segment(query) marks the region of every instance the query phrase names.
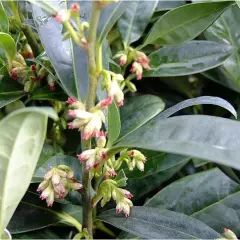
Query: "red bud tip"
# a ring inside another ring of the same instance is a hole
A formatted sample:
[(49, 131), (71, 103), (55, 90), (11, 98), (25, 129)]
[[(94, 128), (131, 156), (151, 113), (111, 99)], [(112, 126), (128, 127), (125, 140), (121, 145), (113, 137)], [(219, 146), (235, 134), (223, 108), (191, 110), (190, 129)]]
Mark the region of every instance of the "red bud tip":
[(73, 3), (72, 5), (71, 3), (71, 8), (70, 8), (72, 12), (77, 12), (81, 9), (80, 8), (79, 4), (75, 3)]
[(36, 71), (37, 69), (35, 65), (31, 65), (30, 68), (32, 71)]
[(78, 101), (74, 98), (73, 97), (69, 97), (67, 101), (65, 102), (70, 105), (71, 105), (75, 103), (76, 102)]
[(55, 86), (56, 85), (49, 85), (49, 89), (50, 91), (54, 91), (56, 89)]
[(226, 228), (224, 228), (224, 232), (228, 232), (228, 229)]

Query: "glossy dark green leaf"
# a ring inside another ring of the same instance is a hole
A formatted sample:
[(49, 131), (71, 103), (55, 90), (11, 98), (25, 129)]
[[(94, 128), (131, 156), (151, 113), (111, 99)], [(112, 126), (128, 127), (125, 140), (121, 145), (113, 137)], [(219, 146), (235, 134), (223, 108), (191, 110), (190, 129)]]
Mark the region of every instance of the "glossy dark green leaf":
[(185, 4), (185, 1), (183, 0), (174, 1), (170, 1), (164, 0), (166, 1), (158, 1), (158, 5), (157, 6), (156, 11), (164, 11), (168, 10), (181, 6)]
[(141, 127), (124, 138), (108, 151), (109, 155), (126, 147), (136, 147), (149, 150), (166, 152), (185, 155), (200, 158), (204, 160), (212, 161), (238, 169), (240, 169), (239, 165), (240, 143), (239, 138), (240, 130), (240, 126), (239, 122), (227, 119), (207, 116), (195, 116), (180, 116), (162, 120), (161, 116), (157, 116)]
[(77, 180), (81, 180), (81, 165), (78, 159), (74, 157), (65, 155), (59, 155), (51, 157), (48, 161), (44, 162), (40, 167), (40, 164), (38, 164), (38, 167), (33, 175), (32, 182), (40, 182), (44, 179), (43, 178), (47, 171), (49, 171), (51, 168), (56, 167), (59, 165), (65, 165), (69, 166), (73, 170), (75, 174), (74, 175)]
[[(32, 4), (33, 16), (35, 24), (39, 34), (39, 36), (46, 52), (53, 66), (60, 81), (65, 92), (70, 96), (74, 97), (79, 98), (80, 96), (78, 92), (78, 82), (74, 72), (72, 64), (73, 64), (73, 48), (71, 40), (62, 41), (62, 25), (58, 23), (47, 13), (38, 6)], [(57, 1), (50, 2), (55, 6), (59, 6)]]
[(166, 187), (146, 203), (145, 206), (155, 207), (161, 209), (166, 209), (186, 214), (198, 219), (211, 227), (220, 233), (222, 233), (224, 228), (228, 228), (234, 231), (238, 236), (240, 232), (240, 228), (237, 222), (238, 222), (240, 205), (238, 199), (240, 195), (240, 186), (224, 174), (219, 169), (215, 168), (208, 171), (203, 172), (186, 177), (175, 182)]
[[(163, 183), (167, 181), (177, 173), (182, 167), (188, 163), (189, 159), (189, 158), (186, 157), (183, 161), (170, 168), (163, 171), (157, 172), (159, 173), (152, 174), (143, 178), (139, 178), (133, 179), (134, 178), (129, 178), (127, 184), (127, 188), (133, 195), (134, 196), (133, 201), (135, 201), (145, 196), (150, 193), (154, 190), (160, 187), (161, 187), (162, 183)], [(128, 173), (127, 176), (128, 178)]]
[(147, 177), (157, 173), (166, 171), (171, 168), (182, 163), (187, 161), (191, 159), (190, 158), (185, 156), (178, 155), (165, 153), (161, 152), (147, 151), (142, 150), (144, 151), (141, 151), (147, 159), (147, 160), (144, 167), (144, 172), (139, 171), (138, 169), (134, 169), (132, 172), (127, 169), (124, 170), (126, 174), (129, 179), (138, 179)]
[(32, 100), (53, 100), (62, 101), (66, 101), (67, 97), (65, 93), (59, 88), (55, 89), (54, 91), (50, 91), (48, 86), (43, 87), (39, 88), (31, 94), (29, 98)]
[(149, 44), (156, 43), (162, 45), (174, 45), (182, 43), (195, 38), (197, 36), (213, 23), (227, 8), (233, 4), (232, 2), (211, 2), (209, 3), (196, 3), (188, 4), (172, 10), (163, 15), (155, 24), (151, 30), (145, 41), (141, 47), (143, 47)]
[(109, 106), (108, 111), (108, 141), (107, 146), (110, 147), (114, 141), (118, 139), (121, 129), (121, 123), (120, 118), (119, 109), (115, 102), (114, 102)]
[(128, 47), (131, 43), (136, 41), (141, 37), (151, 18), (155, 10), (158, 1), (154, 0), (156, 1), (133, 1), (126, 10), (125, 12), (118, 21), (118, 27), (122, 37), (125, 47)]
[(9, 31), (9, 24), (7, 15), (3, 6), (2, 2), (0, 2), (0, 32), (3, 32), (8, 33)]
[(179, 76), (188, 75), (205, 71), (212, 68), (216, 67), (220, 65), (235, 52), (235, 48), (226, 44), (219, 44), (215, 42), (207, 41), (191, 41), (182, 45), (174, 47), (165, 47), (158, 50), (150, 54), (150, 59), (152, 71), (146, 71), (145, 76), (157, 77), (172, 76)]
[(54, 148), (52, 145), (45, 143), (44, 144), (39, 158), (36, 168), (37, 170), (40, 167), (51, 158), (54, 154), (55, 153)]
[(142, 96), (137, 96), (127, 99), (125, 105), (120, 109), (121, 123), (122, 123), (121, 132), (118, 141), (138, 128), (155, 116), (164, 109), (165, 105), (163, 101), (159, 98), (155, 96), (151, 95), (144, 95)]
[(22, 86), (12, 79), (11, 78), (3, 77), (4, 78), (0, 79), (0, 108), (1, 108), (12, 102), (13, 102), (19, 99), (25, 95), (25, 93)]
[(121, 214), (116, 214), (115, 210), (110, 210), (103, 213), (99, 216), (101, 220), (117, 227), (123, 230), (134, 234), (140, 237), (148, 239), (211, 239), (215, 239), (221, 237), (221, 235), (203, 223), (195, 219), (179, 213), (174, 212), (167, 210), (148, 207), (132, 207), (130, 216), (127, 218)]
[(107, 35), (117, 21), (132, 3), (128, 1), (124, 1), (122, 0), (117, 3), (113, 3), (108, 6), (102, 10), (98, 26), (97, 34), (97, 38), (98, 44), (102, 44), (103, 40), (107, 37)]
[[(238, 50), (240, 46), (240, 41), (238, 36), (240, 33), (239, 27), (240, 18), (239, 13), (239, 9), (236, 5), (228, 9), (224, 14), (222, 14), (217, 20), (210, 28), (205, 31), (205, 37), (209, 40), (230, 45), (228, 46), (233, 46)], [(225, 61), (222, 66), (221, 66), (216, 69), (204, 73), (204, 75), (215, 81), (228, 87), (240, 93), (240, 87), (239, 83), (240, 77), (240, 71), (239, 67), (240, 55), (238, 51)]]
[(219, 106), (226, 109), (227, 110), (232, 113), (235, 118), (237, 118), (237, 114), (235, 110), (232, 105), (225, 100), (221, 98), (216, 97), (204, 96), (203, 97), (199, 97), (185, 100), (179, 103), (159, 114), (159, 118), (164, 119), (168, 118), (169, 117), (178, 111), (191, 106), (205, 104), (210, 104), (214, 105)]
[(82, 219), (82, 207), (74, 205), (54, 202), (52, 209), (46, 206), (46, 202), (41, 200), (38, 194), (27, 192), (26, 194), (17, 208), (9, 224), (8, 223), (8, 228), (11, 234), (15, 234), (38, 230), (44, 228), (61, 223), (70, 223), (66, 221), (67, 217), (73, 218), (81, 223)]

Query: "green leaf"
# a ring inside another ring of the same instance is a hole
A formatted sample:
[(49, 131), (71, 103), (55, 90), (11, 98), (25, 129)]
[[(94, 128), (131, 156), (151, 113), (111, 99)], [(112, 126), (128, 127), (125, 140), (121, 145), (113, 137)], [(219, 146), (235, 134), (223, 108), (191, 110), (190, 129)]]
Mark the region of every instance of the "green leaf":
[(54, 202), (52, 209), (46, 206), (46, 202), (39, 199), (39, 195), (29, 192), (27, 192), (15, 212), (8, 226), (9, 231), (13, 234), (17, 234), (36, 230), (45, 228), (54, 225), (61, 223), (65, 223), (70, 224), (67, 220), (69, 218), (73, 218), (80, 222), (82, 221), (82, 207), (70, 204), (66, 204)]
[(0, 32), (3, 32), (8, 33), (9, 31), (9, 24), (7, 15), (3, 6), (2, 2), (0, 2)]
[(237, 5), (238, 5), (239, 9), (240, 7), (240, 1), (239, 0), (235, 0)]
[(137, 96), (127, 99), (125, 105), (121, 109), (120, 113), (122, 126), (121, 127), (121, 132), (119, 137), (117, 141), (121, 140), (123, 138), (140, 127), (145, 123), (151, 119), (164, 109), (165, 105), (165, 103), (159, 98), (155, 96), (151, 95), (145, 95), (141, 96)]
[(0, 46), (3, 50), (7, 58), (9, 64), (11, 69), (11, 63), (14, 58), (15, 58), (17, 51), (15, 43), (13, 38), (8, 34), (1, 32), (0, 33)]
[(108, 155), (118, 152), (118, 151), (127, 147), (132, 148), (136, 147), (148, 150), (167, 152), (200, 158), (204, 160), (214, 161), (214, 162), (233, 167), (233, 168), (240, 169), (239, 164), (240, 145), (238, 140), (240, 132), (240, 126), (239, 122), (227, 119), (207, 116), (179, 116), (163, 120), (161, 115), (154, 118), (144, 125), (124, 138), (108, 151)]
[(151, 18), (155, 10), (158, 1), (154, 0), (156, 1), (133, 1), (126, 10), (125, 12), (118, 21), (118, 27), (122, 37), (125, 48), (129, 46), (132, 43), (136, 41), (141, 37)]
[(1, 80), (0, 78), (0, 109), (8, 104), (13, 102), (21, 98), (25, 95), (25, 93), (22, 89), (22, 86), (12, 79), (4, 76)]
[(147, 159), (147, 160), (144, 167), (144, 172), (140, 172), (137, 168), (132, 171), (127, 170), (129, 169), (124, 169), (125, 173), (129, 179), (138, 179), (147, 177), (157, 173), (167, 171), (167, 170), (184, 162), (186, 162), (190, 160), (190, 158), (185, 156), (179, 155), (171, 154), (160, 152), (141, 150), (141, 151)]
[(157, 6), (156, 11), (164, 11), (168, 10), (181, 6), (185, 4), (185, 1), (183, 0), (179, 0), (177, 1), (158, 1), (158, 5)]
[(36, 89), (37, 90), (30, 94), (29, 98), (32, 100), (53, 100), (62, 101), (66, 101), (67, 97), (63, 91), (59, 88), (55, 89), (55, 91), (50, 91), (48, 86), (47, 86)]
[(201, 33), (215, 21), (227, 8), (233, 4), (232, 2), (212, 2), (208, 3), (196, 3), (188, 4), (172, 10), (163, 15), (154, 25), (145, 41), (141, 47), (141, 48), (149, 44), (172, 45), (183, 43), (196, 37)]
[[(239, 25), (240, 19), (239, 13), (239, 9), (236, 5), (228, 9), (224, 14), (222, 14), (217, 20), (204, 34), (207, 39), (213, 41), (223, 44), (228, 44), (229, 46), (233, 46), (238, 50), (240, 46), (240, 41), (238, 37), (240, 33)], [(210, 79), (230, 88), (240, 93), (240, 86), (239, 82), (240, 78), (240, 68), (239, 70), (240, 55), (239, 51), (238, 51), (225, 61), (221, 66), (216, 69), (209, 71), (203, 74)]]
[(57, 117), (54, 111), (50, 108), (40, 108), (34, 107), (32, 108), (28, 108), (17, 110), (10, 114), (0, 122), (0, 163), (1, 161), (0, 170), (0, 197), (1, 195), (0, 204), (0, 235), (1, 235), (9, 222), (16, 208), (27, 189), (30, 183), (32, 175), (37, 163), (43, 144), (47, 128), (47, 116), (55, 118)]
[(50, 159), (54, 154), (55, 153), (54, 148), (52, 145), (45, 143), (44, 143), (39, 159), (37, 163), (36, 169), (38, 169), (40, 167)]
[[(73, 48), (71, 40), (67, 40), (63, 41), (62, 38), (62, 25), (56, 22), (56, 20), (49, 14), (38, 6), (32, 4), (32, 12), (35, 25), (44, 48), (54, 68), (64, 90), (68, 95), (79, 99), (80, 97), (78, 91), (78, 84), (73, 67)], [(58, 2), (52, 2), (54, 5), (54, 7), (59, 7)]]
[(123, 169), (119, 171), (115, 179), (113, 180), (117, 182), (117, 186), (120, 187), (125, 187), (127, 184), (127, 179), (128, 179), (125, 174), (123, 170)]
[(168, 118), (169, 117), (178, 111), (191, 106), (205, 104), (210, 104), (214, 105), (219, 106), (226, 109), (227, 110), (232, 113), (235, 118), (237, 118), (237, 114), (235, 110), (232, 105), (225, 100), (221, 98), (216, 97), (204, 96), (203, 97), (199, 97), (185, 100), (179, 103), (159, 114), (159, 118), (164, 119)]
[(99, 45), (101, 45), (103, 41), (107, 36), (109, 32), (117, 21), (127, 9), (127, 8), (131, 6), (132, 3), (130, 2), (121, 0), (117, 3), (113, 3), (106, 7), (105, 7), (101, 13), (97, 31), (97, 40)]
[(59, 155), (51, 157), (48, 161), (42, 163), (42, 165), (38, 164), (38, 168), (36, 170), (33, 175), (32, 182), (39, 182), (43, 181), (45, 175), (47, 171), (49, 171), (51, 168), (56, 167), (59, 165), (65, 165), (69, 166), (73, 170), (75, 174), (74, 175), (77, 180), (81, 180), (82, 179), (81, 172), (81, 165), (78, 159), (74, 157), (65, 155)]
[[(182, 167), (188, 163), (189, 159), (188, 157), (185, 157), (185, 160), (184, 160), (178, 164), (167, 169), (154, 174), (149, 175), (143, 178), (135, 178), (137, 179), (130, 178), (128, 179), (127, 188), (133, 195), (134, 197), (134, 201), (138, 200), (138, 199), (143, 197), (150, 193), (154, 190), (159, 188), (162, 184), (163, 183), (167, 181), (171, 178), (178, 172), (179, 172)], [(128, 178), (128, 173), (127, 176)]]
[(191, 41), (182, 45), (174, 47), (165, 47), (158, 50), (150, 54), (149, 59), (150, 57), (151, 67), (152, 71), (148, 71), (143, 75), (154, 77), (177, 76), (189, 75), (201, 72), (216, 67), (220, 65), (229, 57), (235, 52), (233, 47), (225, 44), (219, 44), (215, 42), (207, 41)]
[(122, 215), (116, 214), (115, 210), (110, 210), (103, 213), (99, 216), (99, 219), (123, 230), (132, 233), (137, 236), (142, 238), (151, 239), (215, 239), (221, 237), (221, 235), (203, 223), (195, 219), (182, 214), (163, 209), (160, 209), (148, 207), (132, 207), (130, 216), (127, 218)]
[(109, 106), (108, 111), (108, 139), (107, 146), (110, 147), (111, 147), (113, 142), (118, 139), (121, 129), (121, 123), (120, 118), (119, 109), (115, 102), (114, 102)]
[(223, 173), (219, 169), (215, 168), (208, 171), (203, 172), (186, 177), (175, 182), (166, 187), (147, 202), (145, 205), (151, 207), (155, 207), (159, 209), (166, 209), (189, 215), (203, 222), (220, 233), (222, 233), (224, 228), (228, 228), (235, 232), (238, 236), (240, 233), (240, 228), (238, 223), (240, 204), (239, 202), (240, 190), (239, 184), (236, 183), (229, 178)]

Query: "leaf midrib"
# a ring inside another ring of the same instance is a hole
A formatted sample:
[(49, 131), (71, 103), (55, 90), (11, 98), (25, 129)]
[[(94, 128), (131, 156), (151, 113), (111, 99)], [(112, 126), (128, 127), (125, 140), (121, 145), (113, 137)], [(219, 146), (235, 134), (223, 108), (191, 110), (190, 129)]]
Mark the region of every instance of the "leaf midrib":
[[(215, 11), (210, 11), (206, 14), (205, 15), (201, 15), (201, 17), (197, 17), (192, 19), (192, 20), (187, 21), (179, 25), (176, 26), (178, 27), (175, 27), (168, 31), (164, 32), (163, 32), (160, 34), (158, 36), (155, 40), (150, 40), (150, 41), (149, 43), (148, 37), (141, 47), (142, 48), (148, 44), (155, 41), (160, 38), (176, 30), (176, 29), (184, 27), (185, 25), (189, 25), (192, 22), (196, 21), (209, 15), (210, 14), (216, 13), (216, 12), (220, 11), (222, 9), (222, 11), (223, 13), (224, 9), (223, 10), (222, 7), (218, 7), (217, 9), (217, 7), (213, 10)], [(164, 17), (164, 15), (160, 18), (156, 24), (161, 20), (168, 15), (167, 13)], [(149, 34), (149, 37), (152, 32), (153, 32), (154, 28), (153, 28)], [(228, 6), (224, 7), (227, 8), (227, 7)]]

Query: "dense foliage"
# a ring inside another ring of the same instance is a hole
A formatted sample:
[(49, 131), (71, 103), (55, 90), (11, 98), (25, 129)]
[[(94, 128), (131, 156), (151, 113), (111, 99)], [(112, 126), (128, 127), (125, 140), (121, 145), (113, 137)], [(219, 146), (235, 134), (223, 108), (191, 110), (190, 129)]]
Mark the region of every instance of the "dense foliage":
[(47, 239), (116, 238), (179, 239), (237, 239), (240, 235), (239, 219), (240, 215), (240, 124), (237, 117), (240, 107), (240, 27), (239, 1), (157, 1), (102, 1), (30, 1), (0, 1), (0, 234), (1, 238)]

